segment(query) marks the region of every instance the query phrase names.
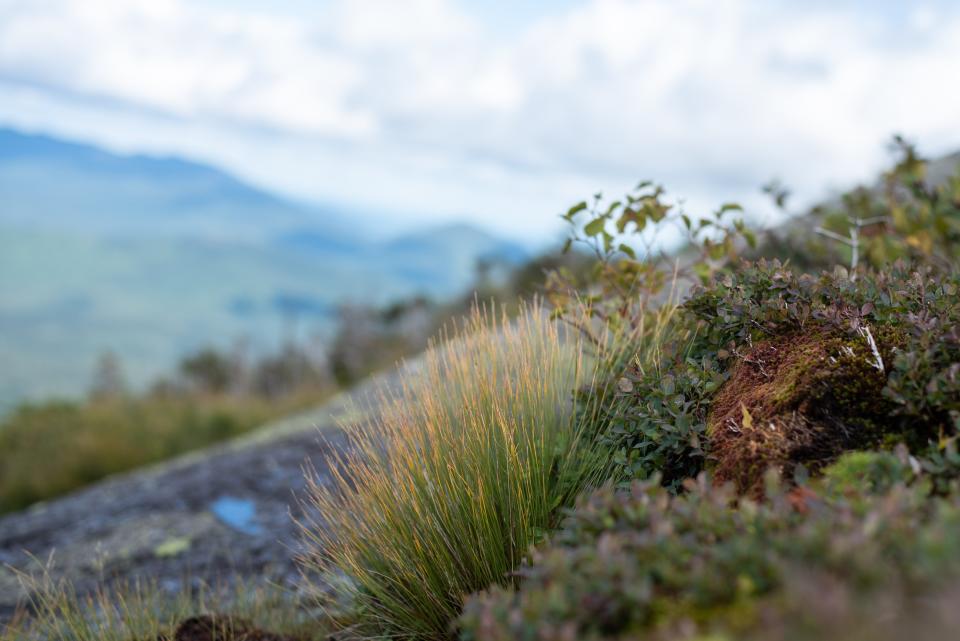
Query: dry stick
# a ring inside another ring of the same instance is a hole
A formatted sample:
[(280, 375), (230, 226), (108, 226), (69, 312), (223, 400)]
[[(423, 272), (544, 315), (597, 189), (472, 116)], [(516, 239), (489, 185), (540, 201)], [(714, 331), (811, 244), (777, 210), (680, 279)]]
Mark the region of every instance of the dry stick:
[(884, 364), (876, 342), (873, 337), (868, 325), (865, 324), (858, 329), (859, 333), (866, 338), (875, 361), (871, 364), (876, 367), (882, 374), (885, 370)]
[(817, 226), (814, 231), (819, 234), (847, 245), (851, 248), (851, 257), (850, 280), (855, 282), (856, 278), (856, 272), (859, 262), (860, 236), (860, 230), (864, 227), (876, 224), (889, 222), (890, 218), (887, 216), (878, 216), (869, 218), (852, 217), (848, 217), (848, 221), (852, 224), (849, 230), (849, 238), (843, 236), (821, 226)]

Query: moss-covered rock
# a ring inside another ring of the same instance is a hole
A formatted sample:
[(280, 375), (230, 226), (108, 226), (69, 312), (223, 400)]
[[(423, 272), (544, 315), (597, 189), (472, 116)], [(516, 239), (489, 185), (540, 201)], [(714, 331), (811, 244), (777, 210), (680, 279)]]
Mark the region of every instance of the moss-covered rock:
[(883, 393), (888, 379), (886, 365), (903, 339), (891, 328), (845, 332), (814, 327), (807, 331), (791, 333), (756, 344), (738, 359), (727, 380), (714, 397), (708, 419), (709, 463), (718, 482), (733, 482), (741, 492), (759, 493), (765, 471), (772, 467), (788, 478), (792, 477), (797, 466), (802, 465), (810, 471), (818, 471), (845, 451), (877, 446), (918, 436), (905, 434), (900, 422), (890, 419), (896, 405)]

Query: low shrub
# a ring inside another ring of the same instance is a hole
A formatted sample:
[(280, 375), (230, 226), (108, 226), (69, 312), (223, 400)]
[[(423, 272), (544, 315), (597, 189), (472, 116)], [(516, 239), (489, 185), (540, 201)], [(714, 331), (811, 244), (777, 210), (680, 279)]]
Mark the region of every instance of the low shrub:
[(303, 526), (311, 550), (304, 560), (309, 571), (344, 572), (348, 578), (347, 596), (352, 606), (345, 615), (331, 614), (341, 627), (351, 626), (361, 637), (447, 639), (465, 595), (490, 584), (507, 583), (529, 548), (555, 526), (561, 510), (583, 489), (609, 477), (608, 455), (593, 438), (597, 414), (582, 406), (576, 413), (572, 397), (576, 386), (593, 383), (599, 360), (587, 356), (580, 334), (562, 331), (536, 307), (524, 310), (515, 322), (497, 321), (491, 313), (476, 311), (453, 338), (427, 352), (422, 370), (406, 378), (402, 390), (371, 425), (351, 426), (352, 448), (336, 463), (333, 480), (313, 478), (309, 495), (318, 519)]
[(742, 492), (758, 489), (766, 467), (776, 466), (789, 477), (799, 464), (814, 472), (848, 449), (888, 448), (901, 442), (932, 457), (957, 435), (960, 424), (960, 343), (956, 329), (960, 323), (959, 278), (921, 267), (912, 269), (901, 263), (884, 272), (863, 271), (854, 282), (843, 269), (816, 277), (796, 274), (777, 261), (760, 261), (723, 276), (695, 291), (679, 310), (677, 336), (659, 371), (626, 373), (620, 399), (629, 398), (606, 436), (624, 473), (639, 479), (658, 473), (673, 487), (705, 468), (715, 468), (719, 481), (734, 480)]
[(904, 614), (935, 591), (955, 586), (960, 563), (960, 501), (955, 497), (931, 500), (927, 493), (895, 482), (882, 492), (823, 493), (805, 486), (785, 493), (769, 476), (768, 501), (738, 500), (731, 487), (717, 487), (702, 476), (697, 482), (687, 481), (685, 494), (676, 496), (653, 481), (635, 483), (628, 491), (601, 490), (581, 500), (562, 529), (533, 555), (531, 564), (522, 568), (520, 588), (498, 587), (470, 598), (460, 621), (464, 641), (551, 641), (620, 639), (735, 638), (814, 638), (841, 618), (871, 611), (874, 625), (877, 604), (896, 597)]
[[(597, 259), (586, 283), (567, 278), (561, 269), (549, 276), (547, 289), (561, 319), (573, 303), (587, 302), (592, 316), (615, 326), (641, 323), (657, 302), (693, 288), (670, 330), (661, 360), (653, 366), (628, 368), (626, 363), (615, 363), (599, 388), (580, 395), (590, 404), (617, 391), (610, 407), (628, 407), (620, 416), (607, 415), (611, 428), (604, 436), (623, 475), (641, 479), (657, 474), (673, 489), (704, 468), (714, 467), (720, 480), (736, 480), (742, 492), (758, 489), (765, 468), (775, 465), (789, 476), (798, 463), (815, 471), (847, 449), (907, 442), (914, 451), (932, 443), (926, 458), (934, 460), (960, 431), (958, 321), (956, 259), (960, 254), (960, 174), (928, 180), (927, 163), (905, 139), (896, 136), (893, 147), (900, 157), (878, 187), (853, 190), (835, 203), (785, 225), (786, 238), (752, 231), (739, 216), (740, 206), (727, 203), (708, 216), (690, 215), (659, 186), (645, 181), (618, 200), (606, 204), (600, 195), (572, 206), (563, 217), (570, 225), (569, 247), (582, 246)], [(739, 256), (785, 256), (795, 256), (802, 268), (817, 269), (843, 262), (851, 266), (816, 276), (798, 273), (777, 260), (738, 263)], [(765, 189), (783, 209), (789, 191), (773, 182)], [(665, 254), (662, 247), (684, 243), (677, 254)], [(771, 374), (764, 362), (784, 368)]]
[[(897, 160), (876, 184), (856, 188), (825, 204), (781, 228), (767, 232), (756, 250), (748, 252), (749, 256), (788, 259), (797, 267), (812, 272), (831, 268), (835, 265), (867, 265), (875, 269), (882, 269), (899, 259), (931, 264), (950, 269), (960, 257), (960, 167), (941, 166), (938, 176), (931, 176), (929, 161), (921, 156), (910, 142), (899, 136), (894, 136), (891, 147)], [(784, 192), (774, 189), (769, 192), (776, 197)], [(777, 203), (782, 209), (785, 203), (778, 198)]]

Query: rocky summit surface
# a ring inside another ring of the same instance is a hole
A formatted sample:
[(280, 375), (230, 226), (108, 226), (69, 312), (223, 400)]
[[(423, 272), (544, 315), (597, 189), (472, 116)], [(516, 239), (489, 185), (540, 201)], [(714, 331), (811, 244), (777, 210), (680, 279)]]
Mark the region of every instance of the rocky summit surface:
[(295, 520), (304, 513), (305, 466), (313, 466), (319, 479), (328, 478), (327, 455), (347, 444), (341, 425), (367, 420), (382, 390), (398, 388), (399, 371), (393, 371), (375, 377), (314, 410), (263, 427), (235, 441), (189, 454), (159, 465), (110, 478), (66, 496), (0, 518), (0, 622), (12, 615), (17, 605), (30, 596), (16, 573), (46, 574), (51, 580), (67, 580), (81, 594), (116, 581), (149, 580), (172, 592), (192, 583), (227, 587), (240, 580), (253, 584), (270, 582), (296, 591), (300, 577), (294, 560), (301, 541)]

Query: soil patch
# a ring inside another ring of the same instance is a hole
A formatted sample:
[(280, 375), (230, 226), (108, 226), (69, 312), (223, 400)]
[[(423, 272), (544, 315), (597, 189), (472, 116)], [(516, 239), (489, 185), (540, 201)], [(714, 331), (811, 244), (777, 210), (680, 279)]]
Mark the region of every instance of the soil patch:
[(179, 624), (172, 636), (159, 637), (156, 641), (304, 641), (304, 637), (296, 637), (277, 634), (255, 628), (249, 622), (236, 618), (218, 615), (205, 615), (187, 619)]

